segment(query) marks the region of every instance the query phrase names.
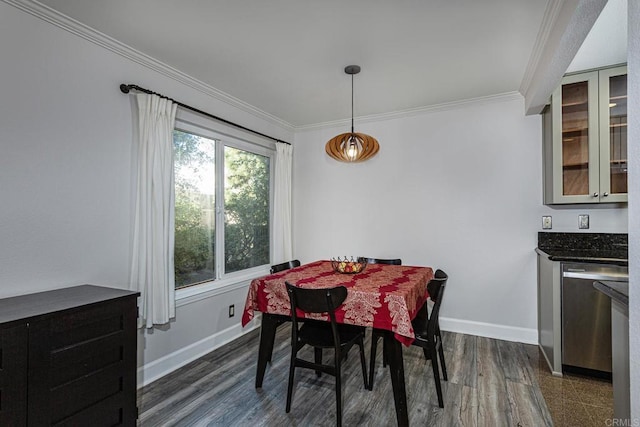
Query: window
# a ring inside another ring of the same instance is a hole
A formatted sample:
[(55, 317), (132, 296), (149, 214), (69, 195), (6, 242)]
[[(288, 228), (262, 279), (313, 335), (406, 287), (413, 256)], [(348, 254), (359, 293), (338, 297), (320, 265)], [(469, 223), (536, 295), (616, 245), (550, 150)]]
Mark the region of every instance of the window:
[(251, 268), (270, 264), (271, 161), (273, 150), (214, 134), (204, 130), (197, 133), (193, 130), (175, 129), (174, 134), (175, 218), (175, 273), (176, 289), (214, 280)]
[(224, 148), (225, 162), (224, 202), (225, 206), (225, 272), (233, 272), (269, 263), (269, 230), (270, 158), (228, 146)]
[(215, 147), (216, 141), (174, 129), (174, 166), (175, 188), (175, 248), (174, 259), (176, 288), (215, 279)]

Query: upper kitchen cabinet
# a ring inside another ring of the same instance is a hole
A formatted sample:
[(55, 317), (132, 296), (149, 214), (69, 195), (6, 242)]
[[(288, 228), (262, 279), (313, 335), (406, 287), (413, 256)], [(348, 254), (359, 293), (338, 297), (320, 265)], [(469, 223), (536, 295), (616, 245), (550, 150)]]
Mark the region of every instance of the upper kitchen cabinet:
[(564, 77), (561, 86), (553, 92), (551, 104), (543, 113), (544, 161), (544, 204), (598, 203), (627, 202), (627, 85), (626, 66), (574, 74)]

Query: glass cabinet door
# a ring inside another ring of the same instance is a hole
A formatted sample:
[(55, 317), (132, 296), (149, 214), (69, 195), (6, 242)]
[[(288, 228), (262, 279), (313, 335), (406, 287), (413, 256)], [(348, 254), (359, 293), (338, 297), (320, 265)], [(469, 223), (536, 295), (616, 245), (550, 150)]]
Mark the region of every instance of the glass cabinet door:
[(600, 159), (601, 177), (600, 190), (605, 201), (614, 202), (627, 201), (627, 84), (626, 67), (619, 67), (600, 71), (600, 138), (601, 142)]
[(554, 139), (561, 144), (554, 144), (554, 175), (554, 193), (560, 195), (565, 203), (571, 203), (598, 202), (599, 175), (598, 160), (599, 153), (598, 146), (598, 72), (594, 72), (565, 77), (562, 84), (553, 95)]
[(589, 165), (589, 124), (588, 81), (562, 85), (562, 165), (563, 195), (585, 195), (589, 193), (589, 183), (588, 179)]

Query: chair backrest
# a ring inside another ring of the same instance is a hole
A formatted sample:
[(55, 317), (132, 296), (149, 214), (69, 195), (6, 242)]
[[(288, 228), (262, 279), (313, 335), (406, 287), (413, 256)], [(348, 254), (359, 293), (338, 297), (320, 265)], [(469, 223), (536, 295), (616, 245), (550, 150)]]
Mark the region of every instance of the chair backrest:
[(435, 272), (434, 277), (427, 285), (427, 289), (429, 296), (432, 300), (432, 301), (437, 302), (440, 298), (440, 293), (444, 293), (444, 285), (447, 283), (448, 275), (443, 271), (439, 269)]
[(316, 289), (306, 289), (295, 286), (288, 282), (285, 282), (291, 305), (292, 329), (292, 343), (297, 342), (298, 338), (299, 325), (296, 310), (299, 309), (306, 313), (328, 313), (330, 318), (330, 323), (334, 342), (334, 346), (339, 355), (339, 345), (340, 339), (337, 325), (335, 317), (335, 310), (343, 303), (347, 296), (347, 290), (345, 286), (340, 286), (332, 288)]
[[(433, 314), (436, 303), (441, 297), (439, 294), (443, 292), (444, 286), (448, 278), (447, 274), (439, 269), (435, 272), (434, 276), (427, 285), (427, 292), (430, 298), (434, 303), (432, 310), (431, 318)], [(430, 317), (428, 311), (428, 306), (425, 300), (425, 302), (419, 310), (413, 322), (422, 325), (426, 327)], [(439, 305), (438, 303), (437, 313), (439, 312)]]
[(428, 283), (427, 288), (430, 298), (435, 302), (428, 320), (428, 331), (429, 337), (434, 337), (439, 327), (439, 312), (448, 278), (448, 275), (442, 270), (438, 269), (435, 274), (433, 279)]
[(368, 264), (378, 264), (397, 265), (402, 265), (402, 260), (400, 259), (386, 259), (374, 258), (362, 257), (358, 257), (358, 261), (362, 260), (366, 260)]
[(300, 266), (301, 264), (299, 260), (293, 260), (274, 265), (271, 266), (270, 273), (271, 274), (290, 269), (296, 267)]
[(335, 310), (343, 303), (347, 296), (347, 290), (345, 286), (340, 286), (331, 288), (311, 289), (297, 287), (288, 282), (285, 282), (288, 293), (291, 301), (292, 315), (295, 314), (295, 308), (307, 313), (329, 313), (331, 316)]

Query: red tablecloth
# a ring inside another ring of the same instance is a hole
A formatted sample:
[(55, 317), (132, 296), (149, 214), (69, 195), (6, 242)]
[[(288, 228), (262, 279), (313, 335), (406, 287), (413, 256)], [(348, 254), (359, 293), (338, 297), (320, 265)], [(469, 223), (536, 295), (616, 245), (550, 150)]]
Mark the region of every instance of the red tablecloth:
[[(410, 345), (415, 337), (411, 321), (428, 297), (426, 286), (433, 277), (433, 270), (428, 267), (402, 266), (378, 264), (369, 264), (362, 273), (350, 275), (337, 273), (333, 271), (330, 261), (318, 261), (253, 280), (250, 286), (242, 318), (242, 326), (246, 325), (254, 316), (254, 311), (273, 314), (290, 315), (290, 304), (285, 285), (285, 281), (298, 286), (308, 288), (324, 288), (344, 285), (348, 290), (348, 297), (336, 312), (336, 320), (341, 323), (391, 330), (399, 341), (406, 345)], [(328, 321), (328, 315), (323, 318)]]

